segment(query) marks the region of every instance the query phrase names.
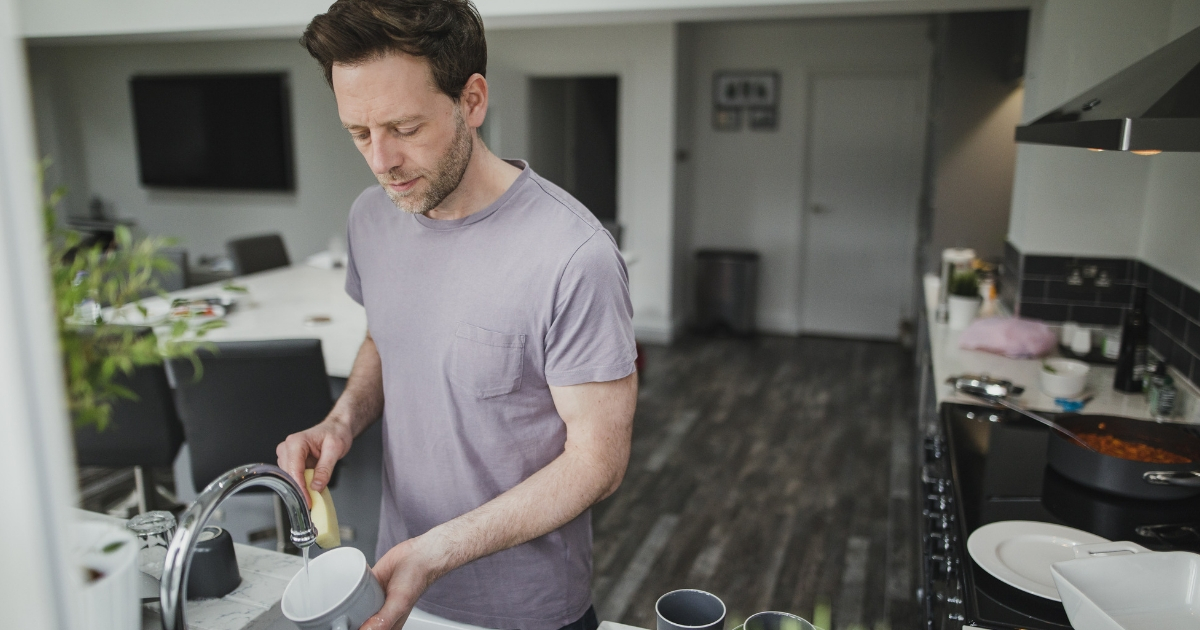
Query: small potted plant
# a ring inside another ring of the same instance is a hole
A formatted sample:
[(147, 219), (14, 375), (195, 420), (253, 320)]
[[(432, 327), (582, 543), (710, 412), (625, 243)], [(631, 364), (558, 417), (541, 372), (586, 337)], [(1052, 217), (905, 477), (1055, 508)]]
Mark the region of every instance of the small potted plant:
[(950, 279), (948, 294), (948, 324), (951, 330), (960, 330), (966, 328), (976, 316), (979, 310), (981, 301), (977, 272), (973, 269), (954, 272)]
[[(130, 375), (136, 367), (159, 364), (165, 359), (184, 358), (198, 364), (197, 351), (204, 346), (202, 339), (209, 330), (225, 325), (218, 319), (195, 324), (185, 316), (151, 322), (142, 300), (147, 295), (163, 295), (155, 273), (171, 271), (175, 265), (160, 252), (173, 241), (160, 238), (135, 239), (126, 226), (117, 226), (112, 246), (89, 244), (79, 233), (60, 227), (53, 209), (64, 193), (60, 188), (47, 198), (43, 209), (50, 271), (69, 412), (76, 426), (92, 426), (103, 431), (108, 425), (113, 404), (122, 399), (137, 400), (136, 394), (120, 384), (119, 375)], [(113, 314), (134, 315), (142, 325), (132, 325), (126, 316)], [(144, 334), (152, 327), (154, 334)]]

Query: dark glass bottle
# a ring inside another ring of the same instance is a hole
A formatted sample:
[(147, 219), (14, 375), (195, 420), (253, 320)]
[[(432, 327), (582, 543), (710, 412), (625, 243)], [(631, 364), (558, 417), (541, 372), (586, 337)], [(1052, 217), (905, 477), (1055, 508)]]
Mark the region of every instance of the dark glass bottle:
[(1127, 312), (1123, 323), (1119, 355), (1117, 359), (1114, 389), (1125, 392), (1135, 393), (1143, 391), (1143, 380), (1147, 357), (1148, 323), (1145, 313), (1146, 289), (1137, 287), (1133, 307)]

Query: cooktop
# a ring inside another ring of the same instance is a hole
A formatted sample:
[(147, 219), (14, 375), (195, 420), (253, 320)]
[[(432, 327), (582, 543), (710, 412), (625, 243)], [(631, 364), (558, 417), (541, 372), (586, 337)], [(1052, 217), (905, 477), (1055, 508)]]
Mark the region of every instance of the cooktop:
[(1166, 501), (1126, 499), (1082, 486), (1063, 477), (1045, 465), (1049, 430), (1042, 425), (1011, 412), (963, 405), (945, 405), (941, 415), (953, 498), (949, 503), (957, 514), (949, 528), (956, 534), (949, 537), (961, 572), (964, 625), (990, 628), (1067, 629), (1071, 627), (1060, 603), (1029, 594), (1004, 583), (974, 564), (966, 550), (966, 540), (975, 529), (993, 522), (1011, 520), (1041, 521), (1069, 526), (1113, 540), (1129, 540), (1153, 550), (1200, 551), (1200, 498)]

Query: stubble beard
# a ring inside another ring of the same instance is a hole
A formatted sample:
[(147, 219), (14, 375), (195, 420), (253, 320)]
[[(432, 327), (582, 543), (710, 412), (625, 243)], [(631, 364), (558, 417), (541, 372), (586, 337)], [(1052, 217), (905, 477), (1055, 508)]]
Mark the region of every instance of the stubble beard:
[[(433, 171), (408, 171), (394, 169), (385, 175), (378, 175), (377, 178), (390, 199), (398, 209), (411, 214), (424, 214), (437, 207), (459, 186), (469, 164), (473, 147), (473, 138), (460, 112), (455, 108), (455, 134), (450, 146), (445, 153), (438, 161)], [(387, 184), (410, 181), (419, 177), (424, 177), (428, 185), (422, 193), (417, 187), (407, 191), (397, 192)]]

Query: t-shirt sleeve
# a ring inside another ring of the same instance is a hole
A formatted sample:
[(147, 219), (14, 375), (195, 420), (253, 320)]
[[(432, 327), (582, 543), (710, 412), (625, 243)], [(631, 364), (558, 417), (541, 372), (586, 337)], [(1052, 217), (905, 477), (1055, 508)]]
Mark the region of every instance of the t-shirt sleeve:
[(362, 295), (361, 280), (356, 265), (353, 250), (352, 234), (353, 230), (348, 225), (346, 239), (347, 259), (345, 289), (346, 293), (355, 301), (363, 306), (364, 302)]
[(559, 282), (555, 303), (555, 316), (546, 337), (545, 377), (550, 386), (563, 386), (617, 380), (635, 372), (636, 349), (632, 323), (632, 308), (629, 294), (627, 270), (618, 250), (606, 232), (599, 230), (574, 253)]

